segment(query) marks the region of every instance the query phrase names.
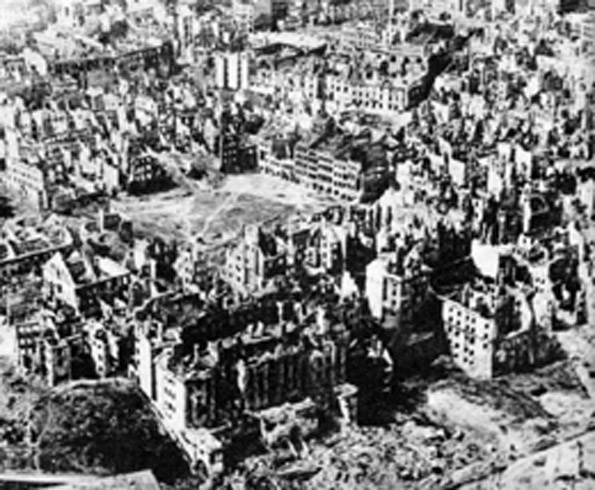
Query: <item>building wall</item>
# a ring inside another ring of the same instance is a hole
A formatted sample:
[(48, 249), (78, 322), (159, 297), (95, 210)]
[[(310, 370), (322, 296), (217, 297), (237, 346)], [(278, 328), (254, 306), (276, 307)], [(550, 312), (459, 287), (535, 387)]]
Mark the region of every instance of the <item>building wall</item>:
[(595, 181), (589, 179), (588, 181), (582, 182), (578, 184), (577, 193), (578, 197), (583, 205), (585, 206), (587, 216), (592, 217), (595, 212)]
[(239, 246), (228, 251), (226, 259), (225, 267), (223, 272), (224, 278), (228, 283), (242, 287), (247, 284), (247, 277), (248, 273), (244, 248), (245, 247)]
[(42, 333), (45, 329), (43, 323), (37, 320), (26, 321), (15, 325), (18, 349), (19, 364), (28, 369), (32, 367), (33, 363), (36, 359), (38, 350), (38, 341)]
[(155, 190), (161, 190), (170, 184), (171, 179), (166, 170), (161, 166), (160, 162), (149, 156), (135, 158), (131, 161), (128, 179), (128, 191), (131, 193), (138, 193), (149, 192)]
[(549, 261), (544, 261), (543, 263), (537, 264), (530, 267), (530, 272), (535, 293), (532, 301), (535, 318), (537, 324), (546, 329), (550, 329), (553, 325), (553, 320), (555, 308), (555, 300), (552, 289), (552, 284), (549, 275)]
[(47, 196), (45, 186), (45, 179), (42, 170), (34, 166), (18, 160), (9, 160), (6, 165), (6, 182), (8, 186), (18, 192), (40, 208), (47, 207)]
[(238, 66), (239, 70), (238, 79), (238, 89), (249, 89), (250, 60), (249, 56), (247, 52), (242, 52), (239, 56)]
[[(399, 327), (410, 326), (415, 319), (414, 315), (424, 303), (427, 298), (428, 286), (428, 276), (427, 272), (423, 271), (411, 277), (399, 278), (392, 282), (399, 282), (393, 286), (394, 296), (394, 304), (396, 304), (397, 310), (393, 307), (392, 312), (396, 314), (398, 310), (399, 323)], [(386, 306), (389, 311), (392, 311)]]
[(8, 323), (8, 319), (4, 317), (0, 317), (0, 356), (16, 364), (18, 361), (18, 342), (16, 328)]
[(190, 383), (188, 389), (189, 396), (188, 401), (188, 409), (187, 414), (189, 426), (194, 428), (203, 427), (212, 427), (218, 424), (222, 418), (221, 407), (217, 402), (216, 398), (217, 394), (215, 378), (215, 373), (212, 371), (208, 372), (204, 372)]
[(76, 292), (76, 286), (63, 260), (61, 255), (54, 255), (54, 257), (43, 266), (43, 277), (44, 281), (49, 287), (49, 293), (51, 297), (63, 302), (78, 310), (78, 302)]
[(365, 293), (369, 304), (371, 315), (377, 319), (383, 319), (383, 305), (384, 287), (385, 281), (384, 277), (385, 271), (385, 265), (382, 258), (377, 258), (368, 265), (366, 269), (366, 278)]
[(552, 361), (559, 352), (557, 342), (544, 331), (537, 329), (529, 329), (531, 330), (522, 331), (499, 340), (496, 344), (496, 349), (494, 361), (494, 370), (495, 374), (504, 374), (524, 370), (547, 363)]
[(344, 247), (340, 238), (331, 227), (325, 224), (322, 228), (321, 231), (320, 243), (317, 251), (320, 259), (320, 265), (327, 273), (336, 273), (340, 271), (343, 265), (343, 253)]
[(98, 298), (104, 295), (111, 296), (123, 293), (127, 294), (131, 276), (131, 273), (126, 273), (80, 286), (76, 288), (77, 307), (82, 313), (93, 314), (96, 307)]
[(70, 380), (71, 376), (71, 357), (70, 346), (68, 342), (63, 340), (56, 345), (51, 345), (47, 342), (44, 342), (43, 348), (43, 352), (45, 363), (46, 380), (49, 386), (55, 386), (60, 383)]
[(423, 273), (412, 277), (402, 277), (388, 272), (387, 268), (388, 264), (385, 258), (380, 257), (369, 264), (366, 270), (366, 293), (372, 315), (381, 321), (388, 315), (396, 317), (399, 326), (412, 320), (415, 307), (422, 303), (426, 297), (428, 282), (428, 275)]
[(237, 288), (241, 291), (255, 291), (263, 288), (272, 278), (285, 274), (286, 268), (286, 254), (282, 251), (278, 254), (274, 256), (266, 256), (258, 244), (258, 228), (255, 226), (249, 226), (245, 231), (243, 239), (238, 245), (227, 252), (227, 256), (223, 274), (224, 279), (233, 287)]
[(455, 301), (446, 298), (443, 303), (442, 314), (445, 332), (454, 362), (470, 376), (483, 379), (491, 378), (493, 374), (494, 342), (497, 333), (495, 321), (484, 317)]
[(292, 158), (279, 158), (274, 155), (270, 149), (270, 145), (260, 144), (259, 146), (258, 161), (258, 168), (263, 173), (288, 180), (295, 180), (294, 170), (295, 163)]
[(116, 190), (120, 188), (120, 173), (118, 167), (108, 163), (103, 163), (102, 167), (102, 181), (106, 192), (111, 193)]
[(180, 433), (186, 428), (187, 391), (184, 382), (179, 378), (167, 367), (168, 355), (166, 354), (157, 359), (155, 365), (156, 389), (156, 404), (164, 418), (164, 421), (170, 430)]
[(303, 144), (297, 143), (295, 150), (295, 170), (294, 174), (298, 183), (319, 192), (327, 194), (337, 198), (349, 201), (356, 199), (359, 191), (359, 182), (361, 170), (361, 165), (356, 161), (336, 159), (329, 153), (312, 149)]
[(215, 55), (215, 80), (218, 88), (226, 88), (234, 90), (248, 89), (250, 84), (249, 81), (249, 74), (250, 62), (248, 52), (217, 52)]
[(240, 69), (240, 55), (236, 51), (231, 53), (227, 54), (227, 64), (228, 78), (229, 88), (235, 90), (239, 89)]
[(135, 347), (136, 375), (140, 388), (150, 400), (155, 400), (157, 396), (155, 386), (155, 381), (153, 360), (153, 349), (150, 341), (143, 332), (137, 332), (135, 340)]
[(346, 373), (346, 347), (341, 341), (326, 343), (321, 349), (310, 352), (300, 349), (290, 349), (278, 356), (261, 358), (257, 362), (248, 364), (246, 371), (246, 405), (248, 409), (259, 410), (282, 404), (290, 400), (294, 402), (302, 400), (308, 396), (321, 399), (332, 394), (332, 389), (345, 381)]
[(215, 57), (215, 77), (216, 87), (223, 88), (227, 86), (226, 71), (226, 61), (224, 57), (220, 55)]
[(354, 26), (356, 27), (346, 27), (341, 30), (340, 36), (340, 40), (342, 44), (350, 45), (363, 50), (370, 50), (375, 48), (381, 43), (381, 36), (373, 29), (366, 26), (362, 27)]
[(354, 81), (342, 76), (328, 75), (326, 78), (326, 90), (329, 105), (334, 106), (336, 110), (343, 110), (356, 107), (367, 112), (379, 114), (391, 114), (403, 112), (407, 106), (408, 102), (407, 98), (408, 86), (393, 85), (388, 82), (383, 82), (379, 80), (361, 81)]
[(30, 254), (26, 254), (0, 261), (0, 283), (5, 279), (33, 272), (39, 273), (42, 267), (55, 253), (61, 252), (65, 252), (70, 248), (70, 244), (65, 246), (53, 248)]
[(102, 379), (108, 375), (109, 364), (109, 360), (108, 358), (109, 354), (106, 342), (95, 335), (92, 335), (90, 346), (91, 356), (94, 362), (96, 374)]

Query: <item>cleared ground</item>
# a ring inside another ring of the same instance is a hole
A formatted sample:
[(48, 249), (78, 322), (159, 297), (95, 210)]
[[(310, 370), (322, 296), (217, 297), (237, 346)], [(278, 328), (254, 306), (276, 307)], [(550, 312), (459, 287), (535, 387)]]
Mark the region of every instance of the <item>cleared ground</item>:
[(540, 490), (544, 489), (559, 490), (565, 489), (588, 490), (595, 488), (595, 430), (585, 435), (522, 459), (518, 461), (502, 473), (495, 474), (489, 478), (462, 486), (461, 490), (490, 490), (496, 488), (504, 490), (531, 489)]
[(244, 225), (264, 222), (288, 216), (296, 212), (310, 213), (321, 210), (331, 205), (333, 201), (297, 185), (275, 178), (259, 174), (245, 174), (226, 177), (217, 190), (200, 181), (168, 192), (139, 197), (124, 196), (112, 203), (115, 210), (123, 212), (133, 218), (136, 228), (141, 234), (158, 235), (180, 239), (202, 239), (205, 243), (215, 245), (224, 243), (236, 237)]

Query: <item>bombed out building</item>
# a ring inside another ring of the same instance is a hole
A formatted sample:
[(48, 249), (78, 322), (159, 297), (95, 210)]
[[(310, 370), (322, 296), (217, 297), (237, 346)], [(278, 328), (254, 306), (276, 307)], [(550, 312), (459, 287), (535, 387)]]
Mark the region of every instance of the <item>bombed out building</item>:
[(247, 416), (258, 420), (262, 411), (289, 403), (309, 403), (321, 413), (341, 413), (343, 417), (355, 417), (357, 389), (347, 384), (349, 333), (344, 324), (320, 310), (308, 314), (301, 302), (269, 296), (233, 304), (221, 297), (226, 306), (207, 303), (197, 307), (196, 296), (166, 299), (159, 308), (156, 303), (137, 318), (135, 330), (136, 351), (132, 373), (159, 411), (167, 427), (179, 438), (204, 449), (202, 439), (193, 439), (193, 435), (208, 428), (210, 435), (228, 443), (234, 433), (247, 431), (242, 422)]
[[(470, 376), (483, 379), (506, 373), (526, 370), (548, 363), (558, 355), (558, 344), (547, 327), (537, 322), (535, 311), (535, 291), (524, 282), (526, 278), (521, 274), (512, 250), (493, 247), (475, 242), (471, 258), (450, 267), (434, 280), (433, 287), (442, 305), (442, 319), (445, 336), (454, 362)], [(453, 267), (458, 269), (455, 274)]]

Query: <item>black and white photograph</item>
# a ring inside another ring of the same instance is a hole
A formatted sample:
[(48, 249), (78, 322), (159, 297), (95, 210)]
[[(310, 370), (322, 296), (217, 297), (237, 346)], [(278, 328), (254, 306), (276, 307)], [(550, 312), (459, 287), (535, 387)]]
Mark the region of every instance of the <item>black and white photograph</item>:
[(595, 490), (595, 0), (0, 0), (0, 490)]

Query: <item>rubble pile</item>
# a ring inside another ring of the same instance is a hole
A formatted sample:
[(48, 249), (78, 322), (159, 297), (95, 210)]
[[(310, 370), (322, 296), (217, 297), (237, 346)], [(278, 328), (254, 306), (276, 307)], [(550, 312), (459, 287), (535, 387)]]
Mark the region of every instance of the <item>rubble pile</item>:
[(474, 482), (460, 486), (460, 490), (490, 490), (496, 487), (504, 489), (537, 488), (548, 490), (552, 489), (566, 488), (587, 489), (593, 488), (595, 484), (595, 437), (593, 433), (589, 433), (566, 443), (537, 453), (514, 464), (505, 470)]
[(529, 373), (517, 373), (513, 376), (507, 376), (503, 377), (498, 380), (500, 384), (516, 391), (527, 393), (533, 396), (538, 396), (549, 391), (574, 391), (579, 392), (583, 391), (583, 386), (572, 365), (569, 361), (563, 360)]
[(175, 444), (159, 425), (153, 411), (133, 385), (124, 381), (112, 380), (108, 382), (85, 382), (61, 387), (40, 398), (31, 413), (30, 428), (33, 447), (37, 450), (35, 460), (43, 471), (103, 474), (116, 474), (149, 468), (163, 481), (171, 481), (188, 474), (188, 466)]
[(466, 429), (462, 430), (455, 425), (429, 412), (420, 412), (412, 416), (398, 415), (398, 420), (387, 427), (349, 427), (323, 441), (310, 441), (307, 454), (303, 459), (290, 461), (278, 467), (279, 453), (271, 453), (247, 459), (248, 480), (266, 479), (274, 481), (281, 488), (292, 488), (287, 476), (288, 468), (301, 469), (304, 480), (299, 488), (318, 489), (343, 488), (349, 489), (372, 488), (430, 488), (445, 480), (449, 472), (486, 460), (495, 461), (499, 459), (493, 442), (489, 437)]
[(505, 380), (500, 380), (478, 381), (465, 378), (454, 380), (447, 380), (434, 386), (432, 390), (452, 389), (463, 398), (471, 403), (481, 406), (485, 406), (493, 409), (497, 409), (509, 414), (513, 419), (522, 420), (538, 417), (548, 418), (548, 414), (543, 409), (538, 402), (525, 393), (511, 388)]
[(31, 379), (21, 376), (10, 366), (5, 363), (0, 357), (0, 398), (0, 469), (31, 468), (31, 451), (26, 442), (27, 425), (29, 413), (41, 394), (45, 393), (45, 387)]

